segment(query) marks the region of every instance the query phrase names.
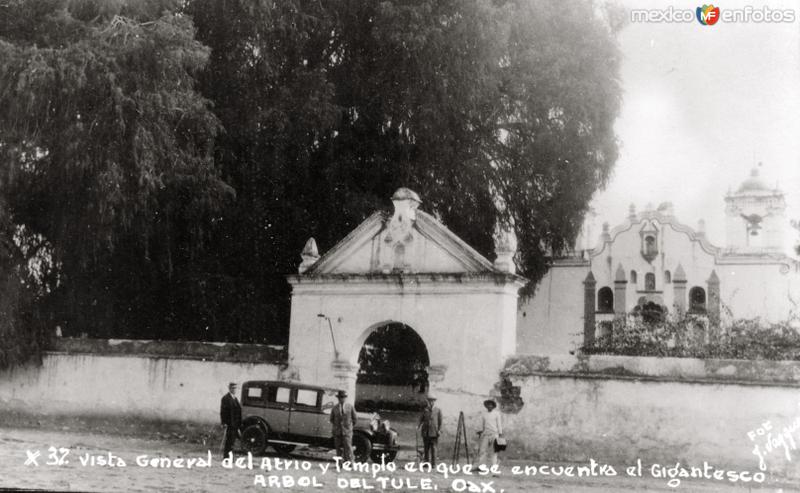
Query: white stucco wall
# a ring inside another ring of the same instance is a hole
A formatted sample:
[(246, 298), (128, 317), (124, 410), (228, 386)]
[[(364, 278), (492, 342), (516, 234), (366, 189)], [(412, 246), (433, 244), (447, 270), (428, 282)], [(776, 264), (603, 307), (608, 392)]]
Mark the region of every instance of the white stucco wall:
[(730, 310), (734, 318), (761, 318), (772, 322), (785, 321), (793, 311), (800, 316), (800, 272), (795, 268), (786, 269), (777, 264), (767, 265), (743, 264), (725, 264), (718, 267), (722, 303)]
[(588, 266), (565, 266), (550, 270), (538, 284), (533, 297), (521, 301), (517, 316), (517, 330), (518, 352), (523, 353), (550, 354), (565, 354), (579, 347), (583, 340), (583, 315), (584, 281), (588, 272)]
[[(509, 360), (504, 371), (513, 385), (518, 387), (520, 400), (504, 401), (504, 423), (520, 456), (551, 461), (584, 461), (590, 458), (616, 464), (642, 459), (646, 463), (702, 465), (704, 460), (718, 467), (728, 466), (753, 471), (759, 468), (758, 458), (752, 453), (755, 446), (766, 449), (767, 430), (755, 431), (767, 422), (774, 438), (788, 428), (793, 440), (800, 444), (800, 403), (797, 396), (800, 363), (793, 361), (761, 361), (611, 356), (564, 356), (520, 355)], [(800, 466), (796, 450), (790, 448), (791, 461), (785, 459), (782, 449), (765, 456), (767, 472), (800, 477)]]
[(317, 314), (324, 314), (331, 319), (340, 360), (357, 366), (359, 352), (369, 334), (378, 327), (390, 322), (400, 322), (412, 328), (421, 337), (427, 348), (431, 366), (445, 367), (444, 381), (437, 382), (432, 378), (432, 385), (441, 390), (486, 392), (494, 383), (506, 357), (514, 353), (516, 346), (516, 284), (497, 283), (493, 280), (461, 280), (443, 277), (433, 280), (418, 281), (412, 276), (404, 277), (388, 276), (379, 279), (326, 282), (315, 280), (301, 281), (293, 286), (291, 325), (289, 345), (289, 364), (301, 381), (316, 382), (328, 385), (343, 385), (330, 370), (335, 357), (328, 322)]
[[(523, 437), (512, 442), (522, 456), (549, 461), (585, 461), (591, 458), (609, 463), (634, 462), (638, 457), (647, 463), (702, 465), (704, 460), (719, 467), (736, 467), (755, 472), (758, 468), (758, 460), (752, 453), (754, 444), (746, 434), (768, 421), (778, 429), (791, 425), (800, 415), (796, 387), (788, 387), (643, 381), (588, 378), (567, 378), (551, 376), (531, 376), (513, 379), (515, 385), (521, 385), (521, 397), (525, 404), (518, 414), (504, 414), (505, 425), (513, 437)], [(800, 476), (800, 464), (795, 457), (790, 463), (779, 453), (772, 453), (767, 461), (770, 472)], [(760, 436), (758, 442), (764, 447), (765, 438)]]
[(41, 366), (27, 366), (4, 372), (0, 378), (0, 405), (6, 409), (37, 414), (98, 416), (119, 416), (166, 420), (189, 421), (200, 423), (219, 423), (219, 400), (227, 391), (227, 383), (254, 379), (276, 379), (279, 371), (277, 365), (203, 361), (162, 357), (51, 353), (45, 355)]

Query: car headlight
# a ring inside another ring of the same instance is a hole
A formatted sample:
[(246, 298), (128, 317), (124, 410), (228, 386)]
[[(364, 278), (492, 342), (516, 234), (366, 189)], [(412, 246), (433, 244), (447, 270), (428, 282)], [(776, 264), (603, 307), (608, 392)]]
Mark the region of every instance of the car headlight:
[(370, 423), (370, 427), (373, 432), (375, 432), (378, 430), (379, 424), (379, 420), (373, 417), (373, 418)]

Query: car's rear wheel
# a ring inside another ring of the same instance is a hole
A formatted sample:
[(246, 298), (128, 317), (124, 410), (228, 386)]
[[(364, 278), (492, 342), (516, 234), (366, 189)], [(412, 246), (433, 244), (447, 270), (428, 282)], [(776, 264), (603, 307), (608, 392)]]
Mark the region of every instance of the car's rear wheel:
[(278, 452), (282, 454), (287, 455), (291, 453), (296, 447), (295, 445), (283, 444), (272, 444), (272, 447)]
[(372, 450), (372, 445), (370, 440), (366, 436), (359, 434), (355, 434), (352, 439), (353, 451), (355, 460), (359, 462), (366, 462), (369, 460)]
[(264, 452), (267, 444), (267, 435), (265, 430), (262, 425), (254, 424), (253, 425), (247, 426), (242, 433), (241, 441), (246, 450), (254, 454), (260, 454)]
[(380, 463), (383, 458), (383, 462), (387, 464), (394, 461), (397, 455), (397, 451), (372, 451), (371, 458), (374, 463)]

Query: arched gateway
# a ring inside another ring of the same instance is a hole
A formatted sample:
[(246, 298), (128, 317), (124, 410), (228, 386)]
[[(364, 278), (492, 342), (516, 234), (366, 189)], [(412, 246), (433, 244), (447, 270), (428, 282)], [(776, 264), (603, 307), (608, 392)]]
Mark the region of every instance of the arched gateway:
[(423, 340), (431, 363), (426, 372), (430, 387), (442, 398), (489, 394), (507, 357), (516, 351), (517, 292), (525, 280), (514, 273), (513, 258), (515, 246), (511, 235), (497, 233), (495, 242), (497, 258), (493, 264), (469, 246), (433, 217), (417, 208), (422, 203), (414, 191), (402, 188), (393, 194), (394, 211), (390, 214), (376, 212), (320, 258), (312, 238), (305, 247), (299, 274), (287, 277), (292, 286), (292, 300), (289, 345), (289, 375), (301, 381), (344, 388), (354, 395), (359, 353), (370, 334), (380, 327), (395, 323), (411, 327)]

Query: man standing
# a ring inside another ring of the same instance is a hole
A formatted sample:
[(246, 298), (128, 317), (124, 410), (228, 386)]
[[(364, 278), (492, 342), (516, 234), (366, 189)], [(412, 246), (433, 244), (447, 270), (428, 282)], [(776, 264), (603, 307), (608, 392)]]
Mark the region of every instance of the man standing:
[(495, 449), (495, 440), (499, 437), (503, 437), (502, 419), (499, 411), (497, 411), (497, 403), (492, 399), (486, 399), (484, 405), (486, 410), (482, 415), (481, 429), (477, 432), (480, 437), (479, 452), (477, 462), (478, 468), (489, 468), (498, 464), (498, 455)]
[(442, 423), (442, 412), (435, 404), (436, 398), (432, 393), (427, 396), (428, 403), (420, 417), (418, 428), (421, 432), (424, 446), (424, 461), (429, 462), (432, 466), (436, 466), (436, 451)]
[(346, 402), (347, 393), (341, 389), (337, 394), (338, 402), (331, 411), (330, 421), (332, 425), (332, 433), (334, 440), (337, 456), (341, 457), (346, 461), (354, 462), (352, 445), (353, 429), (357, 419), (356, 411), (352, 405)]
[(221, 400), (220, 414), (221, 424), (225, 427), (225, 431), (223, 455), (226, 457), (232, 452), (234, 442), (240, 433), (241, 421), (241, 406), (236, 396), (237, 388), (237, 383), (230, 382), (228, 387), (229, 391)]

